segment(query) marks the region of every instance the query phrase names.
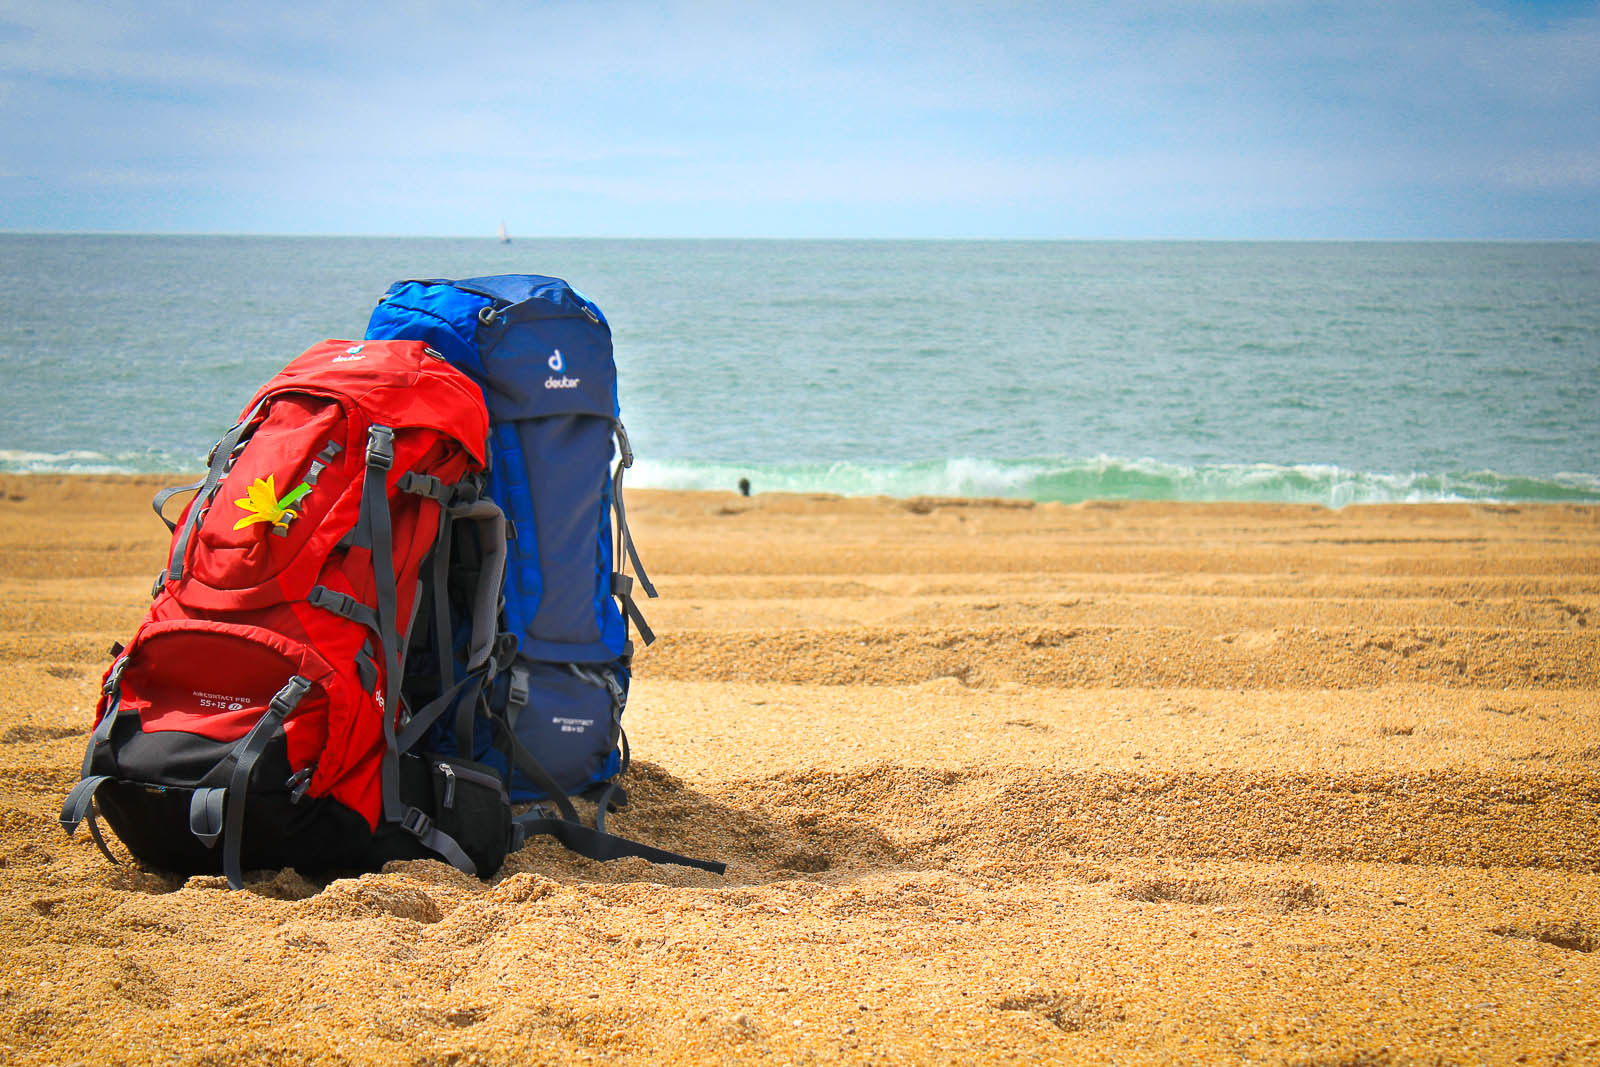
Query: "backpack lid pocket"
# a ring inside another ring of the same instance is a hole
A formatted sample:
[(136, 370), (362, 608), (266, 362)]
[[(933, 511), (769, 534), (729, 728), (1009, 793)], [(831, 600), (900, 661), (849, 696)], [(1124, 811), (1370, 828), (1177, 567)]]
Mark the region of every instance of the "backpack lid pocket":
[(184, 577), (173, 589), (181, 603), (210, 610), (247, 609), (302, 596), (337, 540), (354, 525), (358, 512), (363, 455), (345, 439), (350, 424), (343, 406), (335, 399), (295, 393), (276, 396), (200, 516), (197, 533), (189, 546)]

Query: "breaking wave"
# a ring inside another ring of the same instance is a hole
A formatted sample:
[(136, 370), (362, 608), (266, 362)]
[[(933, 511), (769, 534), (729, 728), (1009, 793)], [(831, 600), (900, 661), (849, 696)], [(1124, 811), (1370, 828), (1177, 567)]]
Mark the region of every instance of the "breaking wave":
[[(1477, 501), (1600, 503), (1600, 474), (1563, 472), (1545, 476), (1506, 475), (1494, 471), (1382, 473), (1322, 465), (1232, 464), (1181, 465), (1154, 460), (1102, 456), (1088, 459), (1052, 458), (1009, 460), (967, 458), (901, 463), (831, 462), (740, 465), (731, 463), (641, 459), (627, 475), (627, 485), (644, 488), (733, 491), (742, 477), (750, 480), (755, 491), (813, 492), (857, 496), (1001, 497), (1070, 503), (1093, 500), (1249, 501), (1311, 503), (1332, 507), (1374, 503)], [(0, 473), (111, 473), (192, 472), (203, 469), (203, 456), (181, 456), (157, 450), (112, 454), (85, 449), (54, 453), (0, 449)]]
[(753, 465), (641, 460), (629, 475), (629, 484), (643, 487), (728, 490), (747, 477), (756, 491), (822, 492), (846, 495), (1004, 497), (1068, 503), (1109, 499), (1315, 503), (1331, 507), (1365, 503), (1483, 501), (1600, 502), (1600, 474), (1562, 473), (1539, 477), (1501, 474), (1493, 471), (1388, 473), (1353, 470), (1328, 465), (1218, 464), (1188, 466), (1152, 460), (1100, 456), (1087, 459), (1053, 458), (1006, 460), (961, 458), (927, 462), (871, 464), (851, 462)]

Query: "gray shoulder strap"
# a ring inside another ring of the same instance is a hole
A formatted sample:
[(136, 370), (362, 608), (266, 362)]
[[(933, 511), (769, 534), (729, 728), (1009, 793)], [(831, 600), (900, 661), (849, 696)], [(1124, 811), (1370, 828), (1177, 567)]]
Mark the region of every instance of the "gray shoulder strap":
[(482, 566), (472, 608), (472, 627), (467, 665), (469, 672), (487, 664), (493, 652), (499, 630), (499, 603), (507, 554), (506, 520), (502, 511), (493, 501), (483, 498), (451, 510), (452, 517), (475, 522), (479, 528), (479, 543), (483, 552)]

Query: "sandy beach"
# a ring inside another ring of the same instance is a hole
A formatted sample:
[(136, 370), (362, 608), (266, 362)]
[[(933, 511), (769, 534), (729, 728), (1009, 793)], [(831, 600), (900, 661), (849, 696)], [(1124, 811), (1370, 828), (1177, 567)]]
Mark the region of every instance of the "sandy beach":
[(78, 769), (108, 645), (134, 632), (167, 541), (147, 502), (166, 478), (2, 475), (0, 492), (0, 1062), (46, 1064), (1024, 1063), (1524, 1064), (1600, 1063), (1600, 507), (1507, 505), (1318, 506), (914, 500), (630, 491), (629, 518), (662, 597), (645, 608), (661, 639), (640, 654), (626, 721), (635, 759), (619, 833), (729, 863), (726, 877), (629, 860), (597, 865), (537, 840), (484, 882), (429, 861), (325, 883), (289, 871), (252, 873), (245, 888), (105, 862), (84, 833), (69, 841), (55, 820)]

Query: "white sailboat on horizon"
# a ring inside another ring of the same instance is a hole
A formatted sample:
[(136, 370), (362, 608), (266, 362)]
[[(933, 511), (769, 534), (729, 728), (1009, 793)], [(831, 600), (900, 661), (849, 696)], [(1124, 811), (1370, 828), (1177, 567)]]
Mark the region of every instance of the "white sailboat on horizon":
[(498, 228), (498, 234), (500, 243), (505, 244), (510, 244), (511, 242), (505, 223), (501, 221)]

